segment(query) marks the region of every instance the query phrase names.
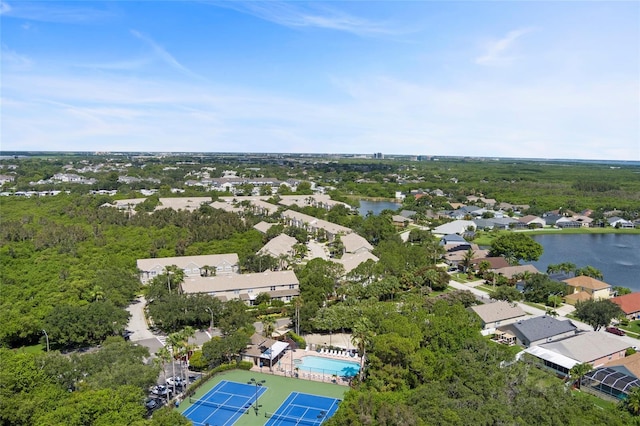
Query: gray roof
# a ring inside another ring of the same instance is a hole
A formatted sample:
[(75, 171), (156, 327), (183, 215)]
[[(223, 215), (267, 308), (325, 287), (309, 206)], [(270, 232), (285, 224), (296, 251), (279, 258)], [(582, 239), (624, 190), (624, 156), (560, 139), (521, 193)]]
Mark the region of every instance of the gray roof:
[(587, 332), (578, 334), (569, 338), (541, 345), (544, 348), (582, 362), (591, 362), (618, 352), (624, 351), (631, 345), (623, 340), (613, 336), (609, 336), (604, 332)]
[(511, 326), (518, 331), (524, 338), (530, 342), (533, 342), (552, 337), (569, 332), (577, 330), (577, 327), (569, 320), (558, 320), (549, 316), (540, 316), (516, 322)]

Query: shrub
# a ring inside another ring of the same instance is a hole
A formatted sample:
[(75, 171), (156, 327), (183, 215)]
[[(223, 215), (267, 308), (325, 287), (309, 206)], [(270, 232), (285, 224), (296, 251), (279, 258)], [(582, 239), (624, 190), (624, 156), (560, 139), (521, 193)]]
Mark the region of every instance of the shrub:
[(285, 335), (295, 342), (297, 346), (301, 349), (305, 349), (306, 347), (306, 342), (303, 338), (292, 331), (290, 331)]
[(249, 361), (240, 361), (236, 367), (242, 370), (249, 370), (253, 367), (253, 363)]

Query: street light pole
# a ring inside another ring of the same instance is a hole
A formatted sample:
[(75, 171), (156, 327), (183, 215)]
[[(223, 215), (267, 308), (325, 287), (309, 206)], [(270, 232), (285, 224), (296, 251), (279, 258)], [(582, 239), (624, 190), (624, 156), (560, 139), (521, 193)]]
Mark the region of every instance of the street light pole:
[(210, 330), (211, 333), (213, 329), (213, 312), (211, 308), (207, 307), (204, 308), (210, 313), (211, 317), (209, 330)]
[(261, 380), (259, 381), (254, 378), (251, 378), (249, 382), (246, 383), (251, 384), (255, 384), (255, 394), (254, 409), (256, 416), (257, 416), (259, 412), (258, 397), (258, 391), (259, 387), (263, 385), (266, 381), (265, 380)]
[(50, 349), (49, 344), (49, 340), (47, 332), (44, 329), (42, 330), (45, 336), (46, 340), (46, 347), (48, 353)]

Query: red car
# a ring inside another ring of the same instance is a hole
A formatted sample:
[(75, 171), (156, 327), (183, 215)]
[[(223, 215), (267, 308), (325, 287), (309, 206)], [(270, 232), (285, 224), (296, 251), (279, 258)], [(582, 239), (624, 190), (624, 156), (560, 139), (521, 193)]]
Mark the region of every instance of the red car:
[(610, 333), (615, 334), (620, 336), (624, 336), (626, 333), (622, 330), (616, 327), (607, 327), (605, 330)]

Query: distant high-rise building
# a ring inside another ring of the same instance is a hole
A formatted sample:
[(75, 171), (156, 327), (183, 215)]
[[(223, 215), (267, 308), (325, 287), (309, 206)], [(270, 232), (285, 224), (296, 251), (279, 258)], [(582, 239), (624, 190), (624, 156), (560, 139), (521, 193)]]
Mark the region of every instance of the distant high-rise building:
[(374, 153), (373, 156), (374, 159), (384, 159), (384, 154), (380, 153)]

